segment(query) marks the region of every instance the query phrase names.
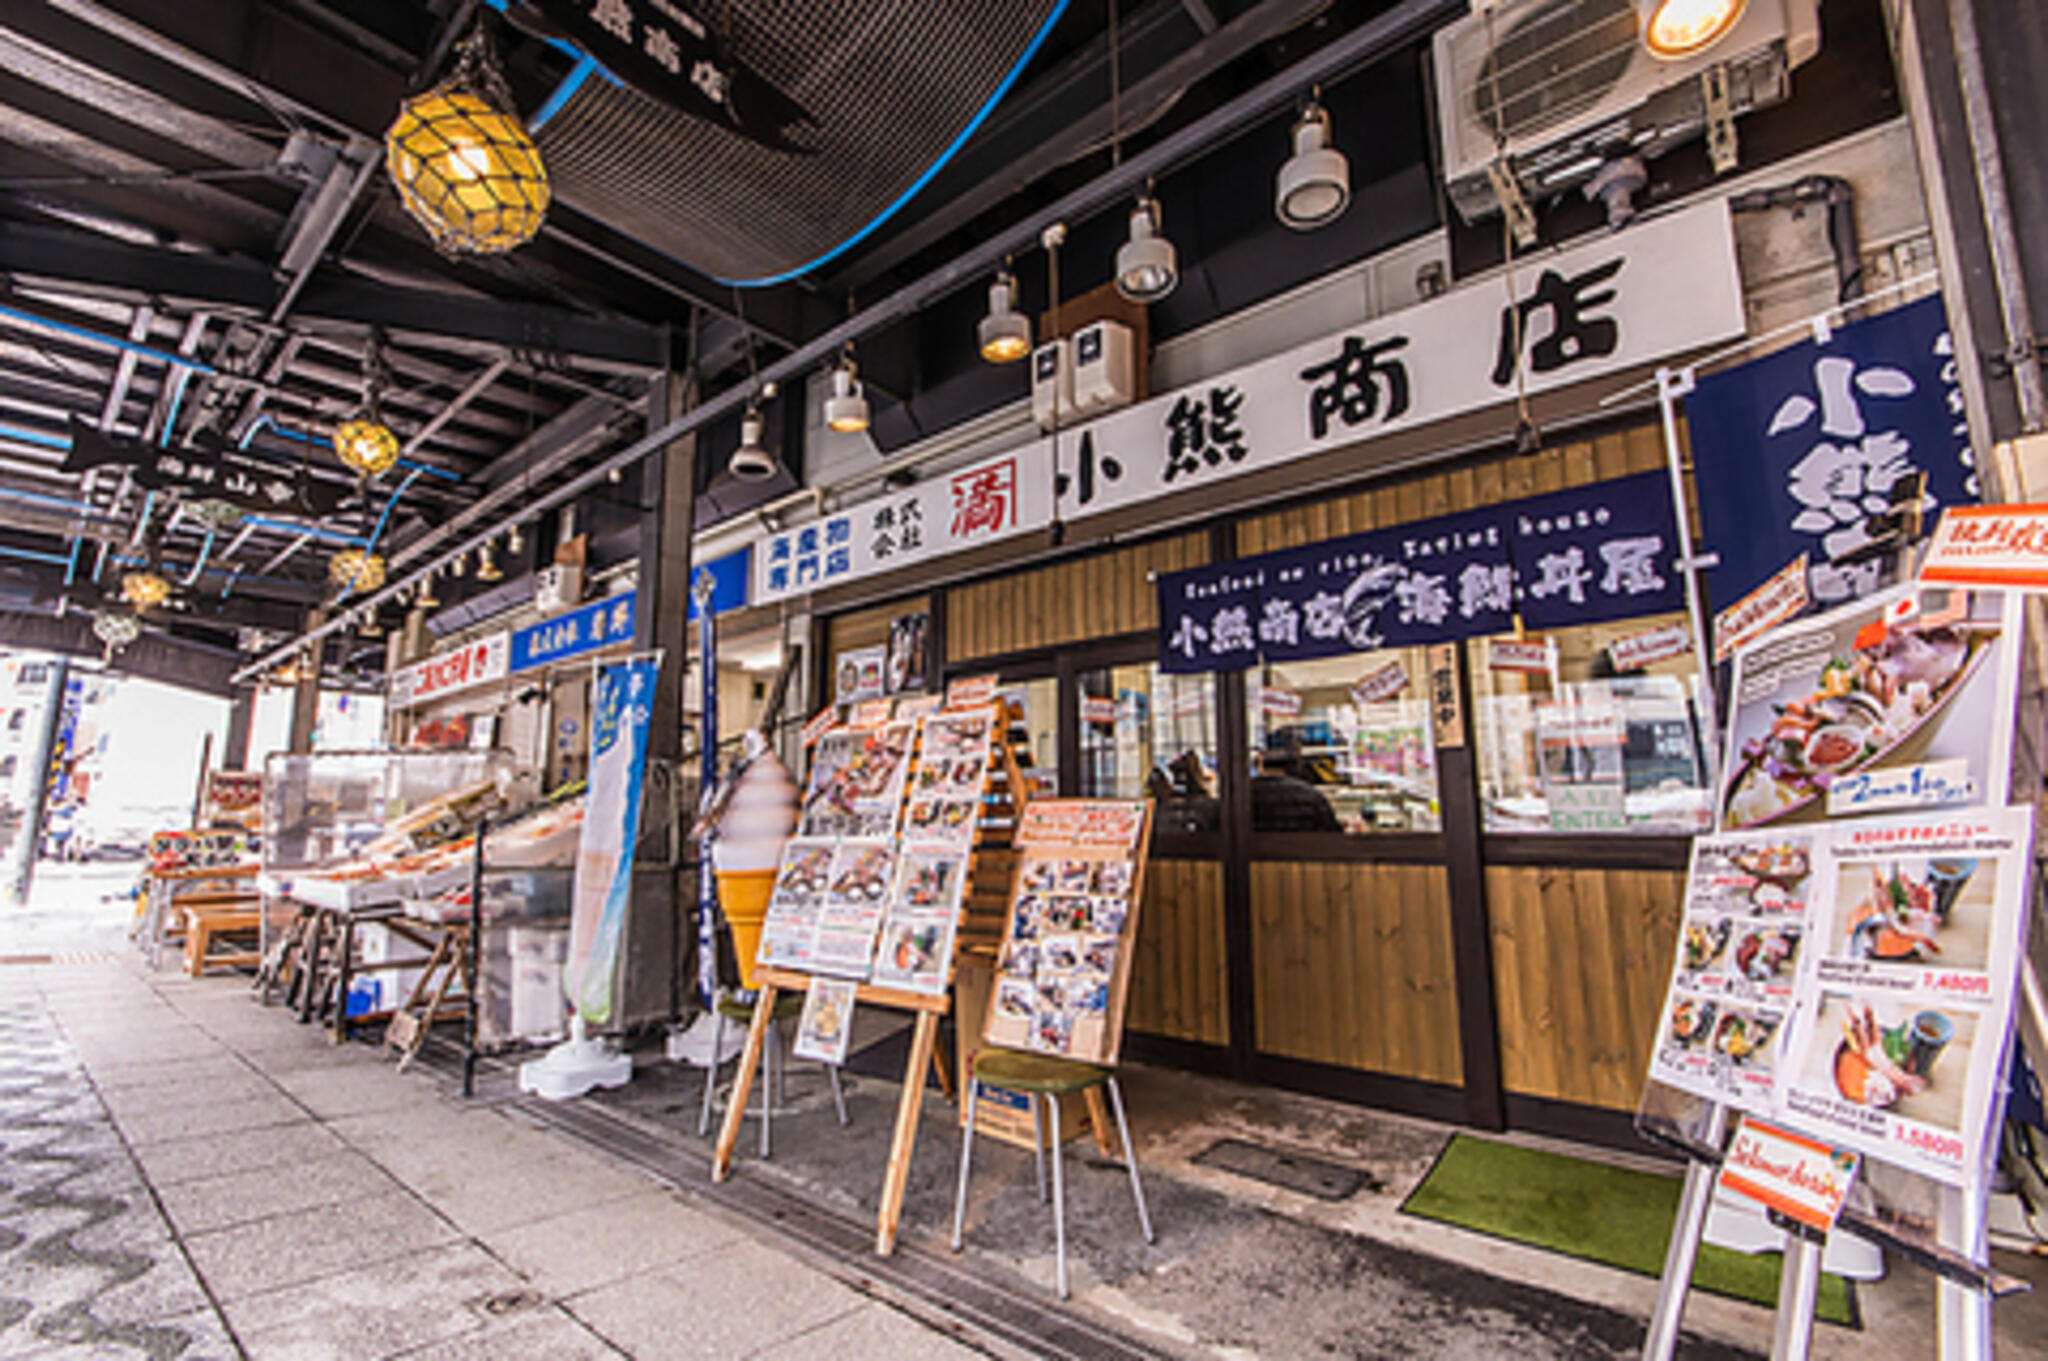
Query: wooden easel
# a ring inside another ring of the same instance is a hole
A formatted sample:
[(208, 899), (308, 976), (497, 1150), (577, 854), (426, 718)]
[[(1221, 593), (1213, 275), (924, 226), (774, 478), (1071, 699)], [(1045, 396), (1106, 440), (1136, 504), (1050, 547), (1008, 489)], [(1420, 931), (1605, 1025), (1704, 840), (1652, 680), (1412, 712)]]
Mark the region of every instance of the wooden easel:
[[(937, 1061), (938, 1020), (951, 1008), (951, 976), (945, 992), (930, 995), (862, 982), (856, 992), (857, 1003), (915, 1012), (915, 1022), (878, 1211), (876, 1251), (881, 1257), (892, 1254), (898, 1236), (902, 1204), (921, 1114), (925, 1071)], [(712, 1178), (721, 1182), (729, 1176), (755, 1074), (761, 1062), (778, 995), (786, 991), (809, 991), (811, 974), (758, 964), (754, 972), (760, 991), (714, 1153)], [(1005, 775), (1012, 829), (1029, 794), (1015, 751), (1007, 703), (1003, 703), (991, 736), (991, 769)], [(965, 883), (953, 957), (957, 963), (959, 926), (964, 923), (976, 860), (986, 845), (987, 826), (978, 826), (974, 845), (963, 867)], [(906, 774), (904, 799), (909, 799), (921, 760), (921, 745)], [(952, 1097), (951, 1074), (938, 1062), (942, 1091)], [(1099, 1138), (1103, 1122), (1090, 1103)]]

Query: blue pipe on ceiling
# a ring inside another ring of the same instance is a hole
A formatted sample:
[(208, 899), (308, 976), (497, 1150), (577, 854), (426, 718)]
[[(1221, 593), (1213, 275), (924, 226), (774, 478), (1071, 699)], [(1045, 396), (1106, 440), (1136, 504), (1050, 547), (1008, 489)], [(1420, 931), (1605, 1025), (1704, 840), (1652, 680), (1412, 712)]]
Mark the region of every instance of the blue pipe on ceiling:
[(50, 319), (33, 312), (0, 304), (0, 316), (101, 346), (129, 353), (210, 376), (217, 373), (216, 369), (201, 361), (88, 329), (74, 324)]

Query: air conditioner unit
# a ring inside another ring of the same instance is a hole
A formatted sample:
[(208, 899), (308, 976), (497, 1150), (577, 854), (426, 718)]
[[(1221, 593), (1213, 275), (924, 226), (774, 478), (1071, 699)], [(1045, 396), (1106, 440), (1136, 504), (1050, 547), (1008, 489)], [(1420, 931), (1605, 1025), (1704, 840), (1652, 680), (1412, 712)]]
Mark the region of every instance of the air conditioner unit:
[(1724, 91), (1730, 117), (1780, 102), (1790, 95), (1789, 72), (1819, 51), (1819, 0), (1749, 0), (1735, 27), (1703, 53), (1679, 60), (1659, 60), (1641, 42), (1638, 0), (1512, 0), (1439, 29), (1433, 40), (1443, 172), (1449, 196), (1467, 223), (1500, 211), (1500, 200), (1487, 169), (1504, 151), (1524, 200), (1534, 202), (1585, 183), (1607, 161), (1619, 155), (1656, 156), (1708, 131), (1710, 81)]

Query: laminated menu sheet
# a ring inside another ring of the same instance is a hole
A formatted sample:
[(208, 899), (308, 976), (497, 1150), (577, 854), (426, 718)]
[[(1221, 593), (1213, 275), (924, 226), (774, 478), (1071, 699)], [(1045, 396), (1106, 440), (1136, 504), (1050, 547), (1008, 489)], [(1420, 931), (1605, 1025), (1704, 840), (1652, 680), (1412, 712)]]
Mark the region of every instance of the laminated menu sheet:
[(984, 1033), (986, 1043), (1097, 1063), (1114, 1063), (1120, 1047), (1122, 1010), (1128, 984), (1137, 904), (1141, 894), (1150, 806), (1141, 801), (1041, 800), (1027, 805), (1017, 833), (1019, 856)]
[(1872, 818), (1697, 839), (1673, 971), (1648, 1074), (1652, 1079), (1951, 1185), (1967, 1185), (1985, 1168), (1996, 1126), (2016, 989), (2033, 832), (2031, 808), (1980, 807), (1912, 817)]

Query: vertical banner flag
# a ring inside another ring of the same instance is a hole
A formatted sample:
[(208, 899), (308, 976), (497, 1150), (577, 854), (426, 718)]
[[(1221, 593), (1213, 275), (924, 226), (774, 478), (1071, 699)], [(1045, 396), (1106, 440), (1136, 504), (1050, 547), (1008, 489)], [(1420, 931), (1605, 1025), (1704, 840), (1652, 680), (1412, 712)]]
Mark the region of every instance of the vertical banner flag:
[(1707, 577), (1713, 609), (1726, 609), (1804, 553), (1809, 555), (1808, 596), (1823, 606), (1839, 604), (1878, 589), (1883, 560), (1844, 561), (1870, 542), (1865, 520), (1890, 509), (1893, 488), (1916, 471), (1927, 475), (1921, 506), (1930, 520), (1942, 507), (1977, 502), (1980, 494), (1942, 298), (1937, 294), (1701, 380), (1685, 401), (1706, 550), (1720, 555)]
[(660, 661), (654, 657), (609, 664), (598, 671), (592, 715), (592, 746), (587, 799), (574, 880), (568, 977), (572, 1001), (589, 1027), (608, 1024), (614, 1008), (614, 975), (630, 893), (633, 851), (638, 838), (650, 716)]

